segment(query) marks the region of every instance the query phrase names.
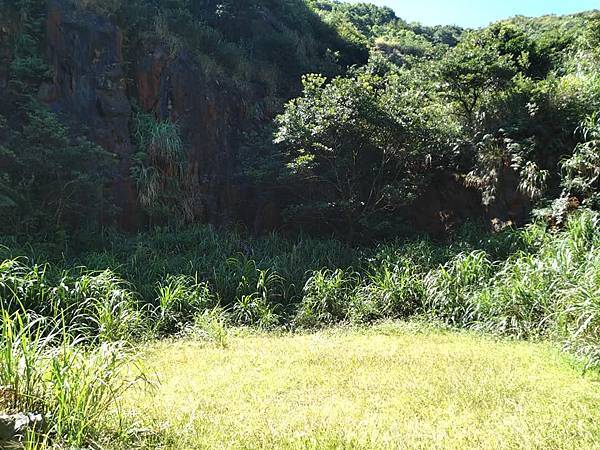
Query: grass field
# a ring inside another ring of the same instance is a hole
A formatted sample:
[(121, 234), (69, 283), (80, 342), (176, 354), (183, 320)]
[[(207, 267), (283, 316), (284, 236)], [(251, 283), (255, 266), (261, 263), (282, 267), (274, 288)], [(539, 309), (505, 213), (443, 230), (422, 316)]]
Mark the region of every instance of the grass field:
[(230, 338), (226, 348), (191, 340), (167, 341), (151, 345), (142, 353), (146, 373), (161, 380), (152, 391), (130, 393), (124, 406), (154, 437), (147, 441), (148, 448), (190, 449), (209, 448), (320, 448), (379, 448), (600, 449), (600, 381), (597, 374), (583, 374), (557, 349), (547, 344), (500, 340), (469, 334), (420, 328), (401, 324), (386, 324), (367, 330), (332, 330), (309, 334), (264, 334), (238, 333)]

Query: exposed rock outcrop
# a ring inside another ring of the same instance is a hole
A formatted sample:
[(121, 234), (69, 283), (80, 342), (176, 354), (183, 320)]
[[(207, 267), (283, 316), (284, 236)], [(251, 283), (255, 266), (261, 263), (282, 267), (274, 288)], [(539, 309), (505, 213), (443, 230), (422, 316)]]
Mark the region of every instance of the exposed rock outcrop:
[(54, 110), (65, 112), (76, 118), (79, 123), (88, 128), (91, 139), (118, 157), (118, 162), (112, 174), (114, 199), (121, 211), (121, 224), (126, 227), (135, 227), (139, 219), (135, 189), (129, 177), (130, 159), (133, 149), (130, 137), (129, 123), (131, 115), (131, 105), (126, 91), (127, 87), (123, 56), (123, 36), (120, 30), (107, 18), (75, 8), (68, 0), (50, 0), (47, 22), (47, 41), (48, 57), (54, 73), (53, 85), (44, 88), (46, 100)]
[(234, 92), (230, 92), (207, 79), (202, 68), (191, 55), (183, 51), (171, 58), (163, 47), (158, 46), (143, 51), (136, 64), (136, 84), (139, 103), (144, 111), (153, 113), (160, 120), (168, 119), (178, 124), (184, 138), (188, 159), (189, 180), (197, 194), (193, 206), (194, 217), (213, 223), (225, 223), (235, 219), (239, 212), (236, 208), (237, 187), (233, 184), (233, 167), (235, 163), (236, 128), (243, 120), (243, 108)]
[[(219, 224), (245, 220), (252, 200), (252, 190), (233, 181), (237, 129), (243, 120), (244, 106), (239, 97), (206, 77), (203, 69), (192, 55), (182, 50), (173, 55), (160, 45), (134, 50), (135, 60), (129, 62), (129, 74), (125, 69), (123, 54), (123, 33), (108, 19), (92, 12), (79, 10), (68, 0), (50, 0), (47, 24), (48, 56), (54, 71), (53, 86), (43, 86), (39, 96), (57, 110), (68, 113), (89, 128), (91, 139), (107, 150), (117, 155), (119, 162), (112, 176), (116, 203), (121, 209), (121, 224), (131, 229), (139, 225), (141, 217), (136, 197), (136, 190), (129, 176), (132, 155), (135, 150), (131, 138), (132, 102), (137, 103), (143, 111), (154, 114), (158, 120), (168, 119), (178, 124), (182, 134), (188, 157), (188, 171), (186, 181), (193, 192), (190, 208), (196, 220)], [(128, 91), (127, 77), (134, 82)], [(255, 221), (255, 217), (250, 217), (248, 223)]]
[(19, 414), (5, 415), (0, 415), (0, 448), (19, 448), (18, 444), (24, 437), (27, 432), (42, 427), (44, 421), (42, 415), (29, 413), (17, 413)]

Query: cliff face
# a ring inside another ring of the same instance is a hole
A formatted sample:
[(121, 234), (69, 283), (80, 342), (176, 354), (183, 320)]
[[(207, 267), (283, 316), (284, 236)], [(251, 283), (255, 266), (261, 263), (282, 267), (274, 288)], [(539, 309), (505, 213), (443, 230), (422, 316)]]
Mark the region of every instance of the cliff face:
[(203, 70), (191, 55), (181, 52), (175, 58), (170, 56), (167, 50), (161, 46), (139, 49), (135, 64), (135, 98), (143, 111), (152, 114), (160, 120), (169, 120), (178, 124), (187, 145), (188, 162), (188, 177), (194, 191), (193, 206), (193, 214), (196, 218), (213, 223), (220, 223), (238, 219), (239, 205), (235, 205), (237, 188), (232, 182), (235, 159), (235, 125), (244, 122), (242, 104), (229, 93), (221, 90), (213, 81), (206, 79)]
[(135, 189), (129, 176), (130, 159), (133, 152), (129, 124), (132, 109), (126, 90), (126, 75), (123, 56), (123, 35), (111, 21), (98, 15), (74, 9), (69, 3), (59, 0), (50, 0), (46, 29), (47, 54), (54, 76), (51, 84), (42, 85), (39, 98), (50, 105), (51, 109), (68, 114), (89, 130), (90, 136), (100, 146), (117, 156), (117, 163), (111, 176), (115, 202), (121, 210), (121, 224), (127, 227), (134, 227), (139, 219)]
[[(141, 225), (143, 217), (137, 198), (136, 187), (130, 176), (132, 157), (136, 150), (132, 137), (132, 113), (134, 106), (160, 120), (169, 120), (177, 124), (184, 142), (187, 159), (186, 182), (193, 193), (189, 206), (195, 220), (218, 224), (241, 222), (260, 229), (271, 229), (278, 223), (278, 214), (272, 214), (272, 203), (257, 200), (254, 190), (249, 184), (235, 180), (236, 154), (239, 132), (245, 120), (248, 101), (205, 75), (205, 69), (191, 53), (182, 48), (175, 55), (163, 44), (144, 42), (125, 48), (124, 44), (128, 38), (112, 20), (101, 14), (76, 8), (70, 0), (50, 0), (46, 28), (47, 55), (54, 74), (53, 82), (42, 85), (38, 97), (52, 108), (87, 128), (90, 139), (117, 156), (118, 163), (110, 175), (114, 200), (119, 210), (119, 224), (133, 230)], [(267, 221), (257, 217), (266, 206), (271, 212)], [(0, 69), (0, 86), (2, 82), (2, 73)], [(123, 57), (127, 51), (128, 61)]]
[[(115, 24), (103, 16), (74, 8), (69, 1), (52, 0), (49, 5), (47, 24), (47, 37), (48, 57), (54, 73), (53, 83), (41, 88), (41, 99), (57, 110), (76, 118), (89, 130), (91, 138), (105, 149), (117, 155), (118, 163), (112, 175), (114, 200), (121, 210), (120, 223), (129, 229), (138, 226), (141, 218), (135, 187), (130, 177), (131, 158), (135, 150), (131, 137), (132, 103), (138, 104), (143, 111), (151, 113), (160, 119), (169, 119), (180, 124), (187, 147), (191, 175), (195, 181), (198, 198), (194, 205), (195, 217), (214, 222), (222, 219), (222, 212), (235, 210), (222, 204), (228, 200), (222, 194), (231, 190), (227, 185), (233, 154), (228, 130), (230, 121), (235, 120), (239, 113), (237, 105), (229, 105), (230, 101), (203, 80), (201, 69), (184, 54), (172, 59), (161, 46), (136, 50), (137, 60), (126, 62), (123, 57), (124, 36)], [(127, 75), (133, 76), (133, 86), (128, 82)]]

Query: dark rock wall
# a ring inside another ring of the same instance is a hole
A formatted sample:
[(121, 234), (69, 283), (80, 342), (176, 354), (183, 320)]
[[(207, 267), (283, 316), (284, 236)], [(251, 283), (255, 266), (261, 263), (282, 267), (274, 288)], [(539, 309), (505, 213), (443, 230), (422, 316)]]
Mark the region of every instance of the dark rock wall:
[(9, 71), (9, 67), (11, 56), (9, 45), (9, 32), (8, 27), (4, 26), (0, 23), (0, 92), (7, 88), (8, 82)]
[(61, 0), (50, 0), (47, 22), (47, 53), (54, 75), (52, 85), (40, 88), (41, 98), (54, 110), (68, 114), (89, 130), (90, 137), (106, 150), (116, 155), (118, 162), (112, 175), (114, 200), (121, 211), (119, 215), (121, 225), (129, 229), (137, 226), (140, 216), (135, 188), (129, 176), (130, 158), (134, 150), (130, 136), (131, 105), (127, 93), (125, 63), (123, 59), (123, 36), (120, 30), (107, 19), (98, 15), (78, 10), (69, 2)]
[(227, 224), (241, 221), (251, 224), (256, 221), (253, 212), (254, 192), (248, 185), (233, 181), (237, 128), (244, 119), (244, 105), (234, 93), (223, 90), (216, 81), (209, 81), (193, 56), (180, 51), (175, 57), (160, 45), (133, 50), (135, 60), (126, 62), (123, 58), (123, 34), (109, 19), (93, 13), (76, 9), (69, 0), (51, 0), (47, 22), (47, 36), (48, 56), (54, 71), (53, 85), (42, 87), (40, 97), (54, 109), (68, 114), (89, 128), (91, 138), (105, 149), (117, 155), (119, 163), (113, 174), (115, 202), (120, 209), (120, 224), (127, 228), (137, 228), (143, 218), (136, 197), (136, 189), (129, 177), (131, 157), (135, 149), (131, 141), (132, 102), (161, 120), (169, 119), (179, 125), (187, 152), (189, 165), (186, 181), (194, 193), (192, 200), (193, 217), (197, 220), (218, 224)]
[(194, 218), (213, 223), (224, 223), (237, 220), (235, 198), (231, 198), (231, 192), (236, 189), (233, 183), (233, 167), (235, 160), (235, 136), (236, 126), (244, 121), (242, 105), (234, 93), (224, 91), (213, 81), (207, 80), (202, 69), (191, 55), (181, 52), (175, 57), (170, 57), (163, 47), (154, 47), (142, 51), (137, 59), (135, 78), (137, 91), (136, 96), (140, 106), (146, 112), (152, 113), (160, 120), (168, 119), (179, 125), (185, 141), (188, 157), (189, 172), (188, 177), (196, 194), (194, 198)]

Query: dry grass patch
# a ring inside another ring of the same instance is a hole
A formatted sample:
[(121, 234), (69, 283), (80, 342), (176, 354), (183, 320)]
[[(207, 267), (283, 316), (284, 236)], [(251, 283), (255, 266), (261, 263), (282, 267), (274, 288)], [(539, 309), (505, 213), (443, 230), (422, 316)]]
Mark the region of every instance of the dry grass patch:
[(583, 375), (556, 349), (546, 344), (500, 341), (480, 336), (431, 330), (419, 331), (402, 324), (389, 324), (368, 330), (337, 330), (297, 335), (241, 335), (231, 338), (229, 347), (224, 349), (193, 341), (162, 342), (149, 347), (144, 355), (146, 370), (155, 371), (161, 382), (154, 392), (138, 393), (127, 399), (128, 406), (139, 421), (152, 430), (159, 440), (147, 444), (152, 448), (186, 449), (215, 448), (358, 448), (394, 448), (585, 449), (600, 448), (600, 383), (595, 375)]

